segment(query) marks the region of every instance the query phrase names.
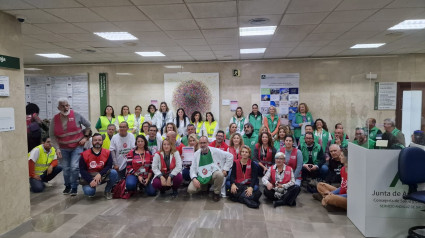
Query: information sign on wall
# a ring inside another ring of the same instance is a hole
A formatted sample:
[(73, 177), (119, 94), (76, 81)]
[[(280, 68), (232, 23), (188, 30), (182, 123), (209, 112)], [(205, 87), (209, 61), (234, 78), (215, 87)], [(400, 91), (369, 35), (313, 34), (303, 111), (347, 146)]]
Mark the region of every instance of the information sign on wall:
[(376, 82), (375, 85), (375, 100), (374, 109), (377, 110), (395, 110), (396, 108), (397, 85), (397, 83), (395, 82)]

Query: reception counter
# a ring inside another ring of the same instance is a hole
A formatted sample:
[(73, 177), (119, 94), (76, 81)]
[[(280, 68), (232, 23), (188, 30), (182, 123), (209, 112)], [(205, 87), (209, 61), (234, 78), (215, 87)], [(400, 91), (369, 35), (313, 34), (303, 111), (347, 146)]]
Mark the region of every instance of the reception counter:
[(402, 196), (408, 191), (408, 186), (402, 184), (398, 177), (398, 157), (400, 150), (369, 150), (349, 142), (348, 151), (348, 201), (347, 216), (365, 237), (407, 237), (408, 229), (413, 226), (421, 225), (425, 225), (425, 205), (423, 204), (408, 200), (404, 200)]

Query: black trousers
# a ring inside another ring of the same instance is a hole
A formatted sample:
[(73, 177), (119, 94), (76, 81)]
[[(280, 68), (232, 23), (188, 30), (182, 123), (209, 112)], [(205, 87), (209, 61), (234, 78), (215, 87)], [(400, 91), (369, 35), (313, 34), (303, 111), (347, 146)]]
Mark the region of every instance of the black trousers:
[(264, 189), (264, 195), (269, 199), (273, 201), (278, 201), (276, 200), (282, 201), (283, 205), (293, 206), (296, 204), (295, 201), (300, 192), (300, 187), (296, 185), (293, 185), (287, 189), (287, 192), (280, 198), (282, 199), (276, 199), (278, 198), (274, 197), (275, 191), (274, 189), (268, 190), (267, 187)]

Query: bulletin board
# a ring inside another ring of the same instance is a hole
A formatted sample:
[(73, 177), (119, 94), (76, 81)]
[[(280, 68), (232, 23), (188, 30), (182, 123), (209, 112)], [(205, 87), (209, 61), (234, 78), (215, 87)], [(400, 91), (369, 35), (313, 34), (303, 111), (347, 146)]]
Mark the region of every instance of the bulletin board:
[(88, 74), (81, 74), (83, 75), (59, 76), (25, 76), (25, 93), (26, 103), (32, 103), (37, 104), (40, 109), (39, 117), (42, 119), (52, 119), (54, 115), (58, 113), (57, 104), (59, 98), (67, 98), (72, 109), (79, 113), (85, 118), (89, 120), (89, 115)]

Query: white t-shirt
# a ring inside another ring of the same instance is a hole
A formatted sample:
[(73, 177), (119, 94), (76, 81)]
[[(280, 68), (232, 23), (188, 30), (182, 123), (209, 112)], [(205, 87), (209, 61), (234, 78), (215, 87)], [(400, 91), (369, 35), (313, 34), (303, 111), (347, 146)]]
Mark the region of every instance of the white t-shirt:
[(118, 166), (120, 171), (126, 168), (126, 164), (127, 160), (126, 156), (129, 151), (133, 148), (135, 147), (135, 138), (133, 134), (128, 132), (126, 137), (122, 137), (118, 134), (116, 134), (112, 137), (110, 146), (110, 150), (112, 154), (113, 160), (114, 165)]

